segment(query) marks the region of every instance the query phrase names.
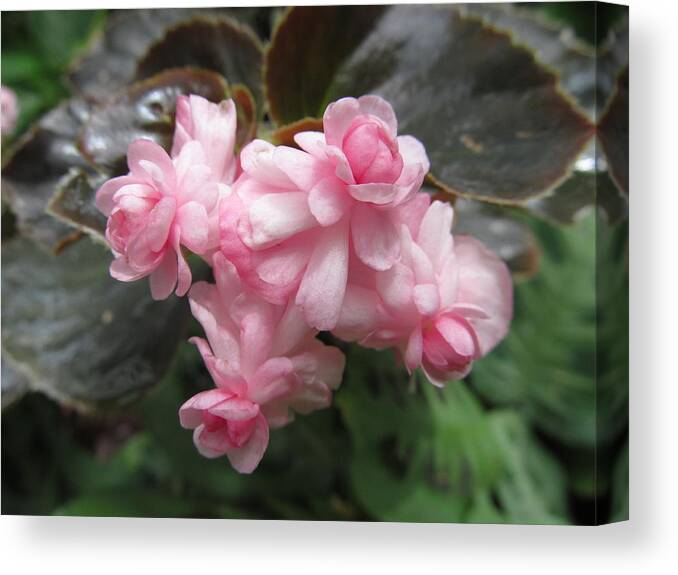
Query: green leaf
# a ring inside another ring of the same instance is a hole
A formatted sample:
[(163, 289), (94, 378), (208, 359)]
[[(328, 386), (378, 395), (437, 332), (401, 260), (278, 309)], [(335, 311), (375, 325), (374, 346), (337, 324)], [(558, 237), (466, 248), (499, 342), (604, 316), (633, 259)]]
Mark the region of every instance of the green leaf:
[(126, 156), (129, 143), (138, 138), (151, 139), (167, 149), (170, 148), (173, 134), (176, 99), (183, 94), (197, 94), (218, 102), (227, 95), (227, 85), (222, 76), (207, 70), (184, 68), (163, 71), (155, 76), (131, 85), (106, 102), (95, 107), (82, 131), (79, 141), (79, 146), (86, 158), (97, 168), (117, 174), (126, 172)]
[(621, 450), (615, 465), (613, 473), (611, 522), (625, 521), (629, 519), (629, 449), (628, 444)]
[(166, 69), (184, 66), (211, 70), (225, 77), (230, 84), (239, 83), (245, 85), (251, 92), (256, 102), (263, 104), (261, 75), (263, 60), (263, 49), (257, 37), (245, 26), (227, 18), (196, 17), (172, 28), (158, 41), (152, 45), (146, 54), (137, 64), (136, 75), (138, 79), (148, 78)]
[[(542, 248), (540, 272), (530, 281), (515, 285), (513, 323), (506, 339), (490, 354), (475, 364), (471, 377), (474, 387), (495, 405), (515, 407), (525, 414), (542, 432), (572, 448), (587, 450), (588, 466), (593, 467), (593, 448), (610, 445), (626, 428), (628, 391), (623, 377), (625, 346), (624, 342), (623, 295), (628, 271), (623, 258), (614, 254), (622, 249), (611, 242), (596, 244), (596, 237), (601, 238), (603, 222), (591, 213), (572, 227), (559, 229), (534, 222)], [(602, 298), (609, 303), (620, 302), (603, 316), (600, 307), (605, 305)], [(624, 223), (618, 228), (616, 242), (623, 244)], [(609, 355), (601, 355), (602, 350), (609, 350)]]
[(181, 337), (187, 312), (185, 302), (173, 299), (159, 303), (151, 300), (146, 282), (122, 283), (111, 279), (107, 270), (111, 257), (108, 250), (89, 241), (78, 242), (57, 257), (45, 253), (28, 240), (19, 238), (3, 245), (2, 302), (2, 351), (29, 380), (31, 388), (40, 391), (61, 402), (83, 409), (91, 409), (120, 406), (134, 400), (158, 382), (171, 360), (173, 350)]
[(194, 509), (191, 503), (151, 489), (140, 489), (132, 490), (127, 488), (119, 491), (112, 490), (81, 496), (56, 509), (52, 514), (58, 516), (119, 517), (145, 517), (172, 518), (191, 517)]
[(89, 105), (83, 101), (74, 99), (64, 103), (47, 114), (23, 136), (18, 141), (10, 152), (2, 171), (3, 185), (3, 199), (7, 201), (16, 216), (19, 229), (23, 235), (56, 252), (74, 239), (74, 229), (45, 213), (47, 203), (55, 192), (61, 179), (73, 168), (80, 168), (92, 172), (76, 146), (76, 140), (83, 125), (89, 116)]
[[(273, 117), (279, 123), (289, 123), (307, 116), (319, 117), (328, 103), (341, 97), (377, 93), (392, 103), (398, 116), (400, 133), (415, 135), (424, 143), (431, 161), (431, 172), (443, 187), (454, 193), (498, 203), (520, 203), (544, 193), (562, 180), (594, 131), (589, 122), (559, 90), (556, 75), (538, 62), (530, 51), (513, 43), (509, 35), (483, 25), (476, 17), (465, 16), (455, 7), (398, 6), (386, 9), (306, 7), (292, 8), (276, 29), (266, 59), (266, 91)], [(335, 37), (351, 29), (350, 42), (338, 43), (335, 51)]]
[[(452, 522), (461, 520), (476, 483), (488, 484), (495, 475), (498, 458), (490, 429), (478, 416), (478, 406), (460, 389), (447, 390), (444, 398), (425, 386), (425, 395), (408, 390), (405, 370), (394, 367), (387, 352), (378, 353), (355, 349), (351, 351), (347, 365), (346, 381), (336, 400), (353, 440), (353, 454), (351, 460), (351, 480), (359, 501), (376, 519), (388, 521), (437, 521)], [(476, 454), (473, 446), (482, 448)]]
[(72, 59), (83, 46), (86, 38), (103, 22), (105, 12), (92, 10), (50, 10), (31, 12), (29, 16), (29, 28), (32, 41), (40, 55), (41, 60), (59, 71), (64, 71)]

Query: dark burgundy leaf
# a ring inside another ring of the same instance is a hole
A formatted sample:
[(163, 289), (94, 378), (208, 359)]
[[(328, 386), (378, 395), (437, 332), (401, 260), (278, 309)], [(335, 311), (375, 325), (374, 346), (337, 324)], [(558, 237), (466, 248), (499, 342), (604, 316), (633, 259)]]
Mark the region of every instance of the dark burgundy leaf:
[(244, 84), (251, 92), (258, 103), (262, 105), (262, 76), (263, 50), (259, 41), (249, 28), (227, 18), (195, 17), (168, 30), (166, 34), (153, 45), (137, 65), (136, 78), (143, 79), (152, 76), (165, 69), (186, 66), (211, 70), (224, 76), (230, 84)]
[(2, 185), (3, 199), (8, 202), (17, 219), (17, 224), (20, 232), (53, 251), (58, 251), (80, 234), (70, 227), (48, 215), (45, 210), (60, 181), (73, 166), (89, 171), (87, 164), (77, 147), (76, 142), (80, 129), (89, 116), (89, 106), (78, 99), (67, 102), (54, 109), (38, 121), (19, 141), (10, 153), (2, 172)]
[(146, 280), (125, 284), (112, 279), (107, 271), (112, 257), (107, 249), (88, 240), (79, 241), (57, 257), (47, 254), (26, 239), (18, 238), (3, 245), (2, 284), (2, 352), (29, 381), (32, 389), (38, 390), (61, 402), (83, 409), (119, 406), (133, 400), (159, 382), (172, 357), (175, 347), (182, 335), (187, 309), (185, 301), (173, 298), (163, 302), (152, 302)]
[[(452, 193), (492, 202), (518, 204), (545, 192), (561, 181), (590, 138), (594, 127), (559, 90), (557, 77), (550, 69), (537, 62), (530, 50), (514, 44), (511, 37), (450, 6), (400, 6), (385, 9), (308, 7), (291, 9), (275, 32), (266, 62), (267, 97), (275, 120), (289, 123), (307, 116), (318, 117), (329, 102), (343, 96), (377, 93), (392, 103), (399, 118), (399, 132), (413, 134), (424, 143), (432, 164), (431, 172), (442, 186)], [(338, 44), (331, 39), (349, 29), (351, 41)], [(328, 70), (316, 73), (326, 62)]]
[(108, 101), (93, 109), (91, 116), (82, 133), (80, 141), (80, 149), (93, 165), (116, 174), (126, 171), (126, 155), (129, 144), (134, 140), (140, 138), (152, 139), (169, 150), (174, 130), (174, 117), (177, 97), (182, 94), (197, 94), (216, 102), (221, 101), (227, 94), (227, 84), (221, 76), (208, 70), (182, 68), (165, 71), (155, 76), (133, 84)]

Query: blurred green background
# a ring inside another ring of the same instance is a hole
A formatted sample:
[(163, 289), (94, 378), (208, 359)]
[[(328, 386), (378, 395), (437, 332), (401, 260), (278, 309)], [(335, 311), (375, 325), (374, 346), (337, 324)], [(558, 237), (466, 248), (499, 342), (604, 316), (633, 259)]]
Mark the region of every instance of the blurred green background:
[[(293, 424), (272, 434), (269, 450), (253, 476), (239, 476), (224, 460), (205, 460), (196, 453), (189, 433), (178, 426), (177, 411), (185, 399), (211, 384), (197, 354), (189, 343), (182, 346), (166, 379), (132, 409), (97, 417), (81, 415), (38, 394), (29, 394), (2, 412), (2, 514), (132, 516), (547, 523), (593, 523), (626, 519), (628, 512), (628, 300), (627, 221), (611, 228), (592, 211), (572, 226), (560, 227), (520, 214), (515, 215), (531, 225), (542, 252), (539, 272), (532, 279), (516, 281), (515, 318), (509, 337), (491, 355), (477, 363), (467, 381), (450, 383), (443, 391), (410, 381), (389, 352), (374, 352), (338, 343), (347, 354), (347, 372), (331, 409), (298, 418)], [(53, 12), (2, 14), (2, 83), (16, 90), (22, 109), (16, 134), (69, 94), (62, 79), (69, 63), (106, 19), (105, 12)], [(585, 40), (595, 44), (591, 3), (541, 4), (530, 7), (572, 27)]]

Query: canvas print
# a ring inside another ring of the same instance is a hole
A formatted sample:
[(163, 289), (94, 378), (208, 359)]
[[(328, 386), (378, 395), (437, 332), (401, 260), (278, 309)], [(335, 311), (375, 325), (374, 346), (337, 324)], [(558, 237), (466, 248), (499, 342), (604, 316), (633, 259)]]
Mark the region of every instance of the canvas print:
[(594, 2), (2, 12), (2, 514), (37, 515), (592, 525), (628, 519), (628, 8)]

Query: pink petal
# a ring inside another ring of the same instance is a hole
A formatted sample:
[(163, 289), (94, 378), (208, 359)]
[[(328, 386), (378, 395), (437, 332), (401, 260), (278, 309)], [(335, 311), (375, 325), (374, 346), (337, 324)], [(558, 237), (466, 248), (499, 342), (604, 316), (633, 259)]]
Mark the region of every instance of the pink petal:
[(422, 220), (430, 204), (430, 196), (426, 193), (417, 193), (408, 201), (397, 206), (394, 210), (394, 220), (406, 225), (411, 237), (417, 237)]
[(191, 337), (188, 342), (196, 345), (207, 368), (215, 384), (220, 388), (226, 391), (231, 395), (236, 395), (241, 396), (246, 394), (247, 390), (247, 384), (236, 370), (237, 362), (230, 363), (214, 356), (208, 342), (202, 338), (196, 337)]
[(241, 448), (227, 447), (226, 454), (231, 464), (238, 472), (246, 474), (252, 473), (258, 465), (268, 445), (269, 437), (269, 429), (266, 420), (262, 414), (259, 414), (255, 421), (255, 427), (248, 441)]
[(174, 198), (165, 195), (156, 205), (148, 215), (145, 232), (148, 248), (155, 252), (160, 251), (166, 243), (173, 223), (176, 209), (176, 202)]
[(363, 263), (375, 270), (382, 271), (390, 269), (400, 256), (400, 238), (397, 230), (391, 220), (388, 212), (378, 210), (372, 207), (360, 204), (355, 206), (352, 212), (351, 227), (353, 245), (357, 255)]
[(194, 429), (193, 437), (194, 445), (200, 454), (204, 457), (212, 459), (225, 455), (230, 446), (227, 427), (220, 428), (212, 432), (208, 431), (203, 424)]
[(407, 309), (412, 299), (413, 292), (415, 285), (415, 279), (412, 270), (407, 266), (397, 263), (390, 269), (382, 273), (377, 274), (376, 286), (379, 294), (387, 306), (396, 311), (401, 311)]
[(232, 395), (221, 389), (212, 389), (207, 391), (201, 392), (193, 396), (182, 405), (179, 410), (180, 425), (184, 428), (189, 429), (194, 429), (202, 423), (202, 412), (210, 409), (230, 398)]
[(294, 397), (290, 405), (295, 411), (304, 415), (309, 414), (320, 409), (326, 408), (330, 406), (332, 398), (332, 391), (323, 383), (319, 382), (315, 382), (304, 386)]
[(267, 358), (270, 350), (273, 332), (273, 327), (272, 320), (269, 314), (263, 310), (250, 313), (243, 318), (240, 323), (241, 327), (240, 341), (241, 343), (241, 370), (246, 379), (250, 379)]
[(413, 292), (413, 300), (420, 314), (425, 317), (432, 317), (440, 309), (440, 298), (437, 284), (420, 284), (415, 286)]
[(251, 234), (241, 238), (251, 249), (262, 249), (310, 228), (317, 226), (317, 222), (308, 208), (307, 194), (301, 192), (270, 193), (257, 200), (250, 206), (248, 214)]
[(325, 151), (326, 145), (325, 136), (323, 132), (309, 131), (304, 132), (300, 132), (294, 135), (294, 140), (301, 149), (319, 159), (326, 159)]
[(333, 226), (324, 229), (314, 250), (299, 288), (296, 298), (296, 303), (302, 307), (309, 325), (319, 330), (331, 330), (336, 324), (339, 317), (346, 287), (348, 268), (348, 227), (346, 222), (343, 220)]
[(295, 303), (293, 299), (290, 299), (281, 318), (277, 324), (270, 351), (270, 355), (275, 356), (282, 356), (287, 355), (290, 350), (295, 349), (303, 340), (315, 332), (307, 326), (302, 309)]
[(176, 185), (176, 180), (174, 167), (170, 158), (162, 147), (150, 140), (143, 139), (139, 139), (132, 142), (129, 147), (127, 155), (128, 165), (131, 173), (134, 177), (147, 182), (152, 182), (162, 190), (164, 194), (168, 195), (172, 193)]
[(238, 333), (234, 324), (228, 316), (225, 310), (225, 303), (220, 300), (218, 292), (213, 285), (203, 282), (198, 282), (192, 286), (189, 295), (189, 301), (192, 314), (204, 329), (211, 346), (216, 356), (229, 362), (234, 365), (239, 365), (240, 349), (238, 341)]
[(177, 211), (176, 221), (181, 231), (180, 241), (184, 245), (191, 251), (197, 254), (202, 254), (206, 250), (208, 241), (208, 217), (204, 206), (196, 202), (192, 201), (181, 206)]
[(249, 394), (252, 399), (260, 404), (266, 404), (282, 396), (287, 395), (293, 391), (298, 384), (298, 379), (292, 375), (293, 369), (292, 361), (288, 358), (284, 357), (277, 357), (269, 359), (257, 369), (253, 377), (250, 382), (249, 390)]
[(346, 291), (343, 304), (338, 322), (333, 332), (339, 337), (348, 341), (356, 341), (364, 339), (378, 327), (380, 320), (380, 301), (378, 295), (372, 290), (359, 286), (349, 284)]
[(115, 206), (114, 195), (122, 188), (129, 185), (137, 184), (138, 180), (132, 176), (126, 175), (107, 180), (99, 189), (96, 193), (95, 202), (96, 206), (105, 216), (109, 216)]
[(308, 204), (311, 212), (318, 222), (323, 226), (329, 226), (339, 221), (350, 207), (350, 200), (347, 194), (345, 183), (333, 176), (321, 180), (312, 188), (308, 196)]
[(479, 350), (478, 340), (475, 336), (475, 331), (469, 323), (461, 318), (450, 315), (441, 317), (436, 321), (435, 326), (437, 330), (456, 353), (463, 358), (476, 358)]
[(140, 272), (131, 268), (126, 260), (122, 255), (112, 261), (109, 270), (111, 276), (119, 281), (128, 282), (134, 281), (146, 275), (146, 272)]
[(299, 190), (308, 191), (317, 184), (319, 180), (328, 175), (332, 168), (328, 163), (319, 160), (313, 156), (301, 150), (285, 146), (278, 146), (273, 153), (273, 159), (280, 170), (283, 171)]
[(313, 245), (305, 234), (291, 239), (264, 251), (260, 262), (256, 266), (257, 273), (264, 282), (278, 286), (286, 286), (294, 283), (298, 283), (312, 253)]
[(378, 96), (374, 95), (365, 95), (358, 99), (359, 106), (361, 114), (368, 114), (379, 118), (385, 125), (391, 138), (396, 138), (397, 132), (397, 119), (394, 111), (390, 103)]
[(177, 280), (176, 295), (180, 297), (184, 296), (190, 289), (192, 281), (192, 276), (190, 268), (179, 246), (176, 251), (177, 263)]
[(153, 300), (164, 300), (172, 293), (177, 283), (177, 257), (174, 250), (170, 249), (166, 251), (160, 264), (153, 272), (150, 276), (150, 287)]
[(368, 203), (379, 205), (385, 205), (393, 202), (398, 197), (400, 190), (399, 186), (395, 184), (375, 183), (360, 184), (348, 185), (347, 188), (351, 196), (358, 201)]
[(401, 253), (402, 263), (409, 267), (413, 271), (416, 284), (436, 283), (436, 277), (435, 270), (429, 258), (419, 246), (413, 242), (408, 229), (403, 225), (401, 228)]
[(315, 382), (320, 382), (330, 390), (337, 389), (341, 382), (345, 365), (345, 356), (338, 348), (325, 345), (313, 337), (305, 347), (305, 352), (292, 358), (295, 372), (301, 377), (305, 384), (311, 384)]
[(428, 209), (421, 223), (417, 237), (417, 243), (427, 255), (436, 269), (440, 269), (443, 259), (451, 253), (453, 246), (452, 232), (453, 210), (451, 205), (438, 201), (434, 201)]
[(459, 270), (457, 304), (471, 304), (483, 310), (490, 319), (469, 319), (478, 336), (482, 355), (486, 354), (507, 334), (513, 312), (513, 287), (511, 277), (507, 267), (495, 254), (486, 248), (476, 239), (465, 236), (456, 236), (455, 241), (455, 252)]
[(259, 405), (247, 399), (243, 399), (238, 397), (231, 397), (219, 403), (208, 408), (208, 411), (212, 414), (228, 421), (245, 421), (253, 418), (257, 416), (259, 412)]
[(410, 335), (408, 339), (404, 359), (406, 367), (410, 373), (420, 366), (422, 361), (423, 347), (423, 338), (421, 328), (417, 327)]
[(413, 136), (404, 135), (397, 137), (398, 148), (405, 164), (419, 164), (423, 167), (424, 173), (428, 173), (430, 169), (430, 163), (423, 144)]
[(273, 158), (275, 147), (271, 144), (262, 140), (256, 139), (243, 148), (240, 155), (240, 160), (243, 171), (258, 181), (274, 187), (291, 190), (295, 189), (296, 187), (283, 171), (277, 166)]
[(359, 101), (354, 98), (343, 98), (328, 105), (324, 113), (323, 120), (323, 127), (327, 144), (341, 148), (343, 139), (346, 132), (354, 120), (361, 113)]
[(212, 258), (212, 267), (219, 296), (223, 302), (230, 302), (236, 297), (241, 290), (241, 283), (239, 275), (235, 266), (220, 252), (216, 252)]
[(180, 96), (177, 102), (176, 124), (172, 155), (176, 156), (188, 140), (198, 140), (205, 151), (206, 161), (217, 180), (226, 183), (231, 183), (235, 175), (236, 163), (234, 155), (234, 148), (236, 128), (236, 109), (232, 100), (224, 100), (219, 104), (215, 104), (197, 95)]

